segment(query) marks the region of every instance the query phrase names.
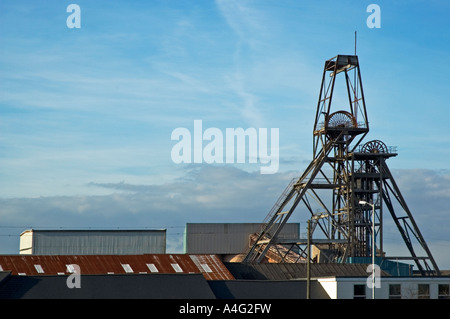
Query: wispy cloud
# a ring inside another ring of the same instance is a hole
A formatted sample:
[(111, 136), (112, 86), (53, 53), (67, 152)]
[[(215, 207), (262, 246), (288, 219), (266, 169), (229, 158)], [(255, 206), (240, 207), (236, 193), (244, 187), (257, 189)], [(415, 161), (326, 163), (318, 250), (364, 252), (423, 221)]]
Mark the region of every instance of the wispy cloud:
[(242, 1), (234, 0), (230, 1), (224, 0), (217, 0), (216, 2), (217, 6), (231, 29), (237, 34), (240, 44), (244, 46), (257, 46), (261, 38), (268, 34), (268, 30), (267, 21), (264, 17), (264, 13), (256, 8), (255, 3), (251, 1)]
[(233, 55), (234, 69), (227, 78), (230, 87), (241, 100), (241, 105), (236, 106), (245, 119), (254, 127), (266, 127), (265, 119), (258, 106), (258, 98), (256, 94), (247, 89), (245, 84), (249, 76), (252, 72), (252, 67), (254, 64), (251, 60), (251, 56), (261, 50), (261, 43), (264, 43), (264, 34), (266, 34), (264, 20), (261, 12), (259, 12), (245, 1), (228, 1), (218, 0), (216, 2), (220, 12), (230, 28), (235, 32), (236, 38), (235, 49)]

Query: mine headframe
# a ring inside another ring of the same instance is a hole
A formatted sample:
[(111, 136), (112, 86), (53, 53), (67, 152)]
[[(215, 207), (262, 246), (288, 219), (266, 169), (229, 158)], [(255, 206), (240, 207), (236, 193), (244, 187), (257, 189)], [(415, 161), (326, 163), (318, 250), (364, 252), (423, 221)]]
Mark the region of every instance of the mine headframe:
[[(386, 163), (386, 159), (397, 155), (395, 148), (386, 146), (383, 142), (375, 140), (360, 144), (369, 131), (369, 126), (359, 66), (358, 57), (354, 55), (338, 55), (325, 63), (313, 130), (313, 159), (300, 177), (291, 181), (272, 208), (258, 231), (251, 236), (251, 244), (243, 261), (250, 263), (260, 263), (267, 259), (277, 262), (305, 262), (307, 257), (305, 245), (309, 242), (320, 254), (316, 254), (316, 261), (325, 262), (345, 262), (353, 257), (368, 257), (374, 254), (381, 257), (413, 260), (422, 274), (439, 274), (439, 270)], [(409, 257), (386, 257), (383, 248), (383, 211), (387, 208), (410, 253)], [(280, 231), (297, 208), (311, 220), (311, 240), (297, 238), (289, 239), (279, 237)], [(340, 100), (334, 93), (337, 88), (344, 92), (344, 99)], [(332, 103), (341, 105), (339, 109), (334, 108)], [(422, 255), (418, 254), (417, 245)], [(336, 81), (339, 76), (341, 82)]]

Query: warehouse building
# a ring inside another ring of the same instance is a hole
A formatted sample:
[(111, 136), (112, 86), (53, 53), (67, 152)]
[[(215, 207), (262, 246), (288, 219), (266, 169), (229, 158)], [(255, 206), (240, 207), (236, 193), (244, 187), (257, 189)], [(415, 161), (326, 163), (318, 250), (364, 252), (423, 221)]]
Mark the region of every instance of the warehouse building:
[[(20, 243), (21, 255), (0, 255), (0, 299), (128, 299), (268, 299), (306, 299), (309, 289), (311, 299), (368, 299), (372, 297), (372, 291), (366, 283), (370, 275), (367, 271), (368, 261), (348, 263), (311, 263), (308, 276), (307, 263), (266, 263), (252, 264), (239, 262), (243, 252), (249, 248), (251, 235), (257, 231), (261, 224), (255, 223), (204, 223), (186, 225), (184, 254), (166, 254), (166, 230), (27, 230), (22, 233)], [(450, 299), (450, 276), (413, 276), (407, 268), (403, 273), (396, 263), (393, 272), (390, 264), (380, 271), (381, 287), (376, 289), (375, 299)], [(287, 224), (281, 237), (299, 237), (299, 224)], [(71, 276), (78, 276), (81, 288), (68, 286)]]
[[(228, 270), (214, 255), (156, 254), (143, 254), (141, 255), (67, 255), (63, 256), (39, 255), (0, 255), (0, 299), (159, 299), (212, 299), (216, 298), (208, 283), (211, 280), (233, 280), (234, 278)], [(74, 287), (67, 283), (72, 280), (69, 276), (78, 276), (79, 285)]]
[[(260, 231), (262, 226), (261, 223), (187, 223), (185, 230), (185, 253), (192, 254), (212, 254), (221, 255), (224, 261), (240, 261), (242, 254), (246, 252), (250, 246), (250, 236)], [(288, 238), (299, 238), (300, 227), (300, 223), (288, 223), (279, 235), (279, 239)]]
[(30, 229), (21, 233), (20, 238), (20, 254), (45, 255), (87, 255), (110, 254), (122, 255), (123, 254), (161, 254), (166, 252), (166, 230), (94, 230), (42, 230)]
[[(143, 255), (81, 255), (53, 256), (19, 255), (0, 256), (0, 299), (140, 299), (252, 299), (256, 300), (271, 299), (307, 299), (307, 286), (310, 285), (310, 299), (371, 299), (371, 290), (367, 284), (368, 277), (367, 264), (311, 264), (311, 280), (307, 281), (307, 265), (302, 263), (270, 263), (260, 264), (224, 263), (215, 255), (162, 254), (145, 254)], [(402, 277), (392, 276), (382, 271), (380, 275), (381, 287), (376, 289), (376, 299), (449, 299), (450, 276), (420, 276)], [(69, 284), (71, 276), (79, 275), (79, 287), (74, 287)], [(74, 272), (76, 264), (80, 273)]]

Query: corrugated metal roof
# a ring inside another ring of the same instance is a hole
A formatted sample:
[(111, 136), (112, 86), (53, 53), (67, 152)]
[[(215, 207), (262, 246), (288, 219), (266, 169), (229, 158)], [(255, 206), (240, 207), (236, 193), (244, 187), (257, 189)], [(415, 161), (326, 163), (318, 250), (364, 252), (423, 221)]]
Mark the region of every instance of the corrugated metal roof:
[[(236, 279), (271, 280), (286, 280), (307, 278), (307, 265), (304, 263), (270, 263), (254, 264), (232, 263), (224, 263)], [(312, 263), (310, 269), (312, 278), (333, 276), (340, 277), (367, 277), (370, 273), (367, 272), (367, 268), (368, 264), (348, 264), (326, 263)], [(389, 276), (389, 274), (381, 270), (381, 276)]]
[(14, 275), (42, 275), (71, 274), (66, 265), (76, 264), (80, 267), (81, 275), (85, 274), (99, 274), (156, 273), (163, 274), (182, 273), (186, 274), (193, 273), (201, 273), (208, 280), (233, 280), (234, 278), (217, 256), (213, 255), (160, 254), (143, 254), (141, 255), (33, 255), (6, 255), (0, 256), (0, 271), (10, 271)]

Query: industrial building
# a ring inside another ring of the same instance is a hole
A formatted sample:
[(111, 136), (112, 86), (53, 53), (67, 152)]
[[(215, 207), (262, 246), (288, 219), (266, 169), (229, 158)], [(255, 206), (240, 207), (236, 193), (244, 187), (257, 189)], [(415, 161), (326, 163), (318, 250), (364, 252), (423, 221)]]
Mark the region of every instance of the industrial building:
[[(28, 230), (23, 232), (21, 238), (21, 255), (0, 255), (0, 299), (215, 299), (372, 299), (372, 291), (366, 283), (370, 275), (367, 271), (370, 261), (366, 258), (356, 258), (347, 263), (340, 263), (274, 262), (248, 263), (242, 262), (243, 253), (251, 247), (251, 235), (262, 224), (254, 223), (192, 223), (186, 225), (184, 254), (165, 254), (165, 230), (151, 231), (145, 230), (56, 230)], [(378, 299), (450, 299), (450, 276), (413, 276), (411, 265), (384, 260), (376, 260), (381, 265), (380, 276), (381, 285), (373, 296)], [(292, 237), (299, 234), (299, 223), (288, 224), (283, 235)], [(68, 280), (75, 274), (80, 276), (80, 287), (69, 287)], [(157, 250), (163, 253), (145, 253)]]
[(156, 230), (52, 230), (30, 229), (21, 233), (20, 238), (20, 254), (47, 255), (81, 255), (94, 254), (92, 255), (105, 254), (160, 254), (166, 252), (166, 229)]
[[(117, 299), (134, 299), (138, 298), (155, 299), (174, 298), (199, 299), (210, 299), (215, 297), (208, 285), (208, 280), (230, 280), (234, 278), (224, 265), (215, 256), (207, 255), (141, 254), (143, 255), (62, 255), (58, 256), (42, 255), (28, 255), (0, 256), (0, 299)], [(70, 287), (67, 283), (69, 276), (79, 274), (80, 287)]]
[[(372, 299), (372, 291), (367, 284), (368, 277), (367, 264), (311, 264), (310, 280), (307, 276), (307, 263), (275, 263), (249, 264), (238, 262), (223, 262), (215, 255), (175, 254), (143, 254), (141, 255), (62, 255), (58, 256), (26, 255), (0, 256), (0, 299), (175, 299), (306, 299), (309, 285), (309, 299)], [(375, 290), (375, 299), (449, 299), (450, 276), (393, 276), (382, 270), (380, 274), (381, 287)], [(78, 288), (69, 286), (68, 282), (75, 273), (79, 275), (80, 284)], [(79, 267), (79, 274), (75, 270), (75, 265)]]
[[(221, 255), (223, 261), (241, 261), (252, 244), (251, 236), (256, 232), (261, 231), (262, 223), (187, 223), (185, 230), (185, 253), (192, 254), (212, 254)], [(283, 238), (298, 238), (300, 235), (300, 223), (288, 223), (278, 237)]]

